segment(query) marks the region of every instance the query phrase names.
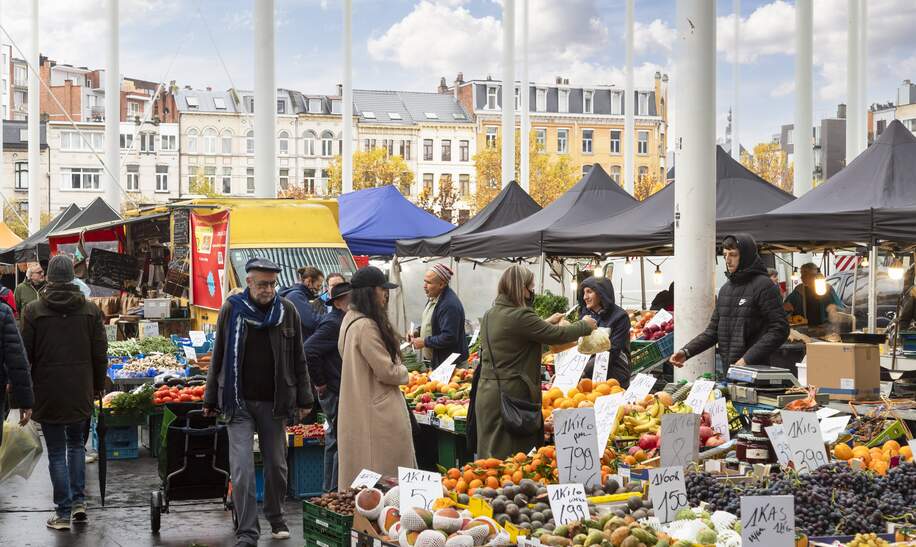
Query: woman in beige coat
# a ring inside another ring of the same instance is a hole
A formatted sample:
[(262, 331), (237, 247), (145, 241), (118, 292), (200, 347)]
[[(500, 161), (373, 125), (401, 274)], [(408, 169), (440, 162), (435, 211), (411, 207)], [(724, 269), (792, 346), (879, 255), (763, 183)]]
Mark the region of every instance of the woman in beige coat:
[(387, 281), (383, 273), (377, 268), (369, 266), (358, 270), (351, 279), (352, 295), (350, 310), (343, 319), (338, 346), (342, 359), (341, 381), (338, 418), (338, 452), (339, 458), (338, 487), (340, 491), (346, 490), (362, 469), (372, 470), (385, 476), (397, 476), (398, 466), (416, 468), (416, 460), (413, 446), (411, 425), (405, 400), (398, 386), (408, 383), (408, 371), (401, 362), (398, 338), (387, 317), (388, 290), (398, 286)]

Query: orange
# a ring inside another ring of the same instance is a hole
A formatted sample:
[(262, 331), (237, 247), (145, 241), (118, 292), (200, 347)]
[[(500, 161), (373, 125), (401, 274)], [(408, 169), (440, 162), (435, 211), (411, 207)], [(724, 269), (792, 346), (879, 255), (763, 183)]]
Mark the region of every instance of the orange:
[(585, 393), (591, 392), (593, 388), (593, 384), (591, 379), (587, 378), (582, 378), (579, 382), (577, 387), (580, 392)]
[(558, 387), (553, 387), (547, 392), (547, 396), (548, 396), (553, 400), (555, 400), (564, 396), (563, 391)]
[(594, 403), (590, 401), (586, 400), (581, 402), (576, 406), (579, 408), (589, 408), (594, 406)]
[(889, 467), (888, 463), (882, 460), (872, 462), (870, 468), (878, 474), (884, 476), (887, 472)]
[(848, 460), (853, 457), (853, 450), (846, 443), (840, 443), (842, 444), (837, 444), (834, 450), (834, 454), (837, 459), (844, 460)]
[(644, 450), (641, 449), (635, 453), (634, 457), (637, 462), (642, 462), (649, 458), (648, 457), (648, 456)]
[(871, 459), (870, 453), (867, 447), (861, 445), (855, 446), (852, 450), (852, 454), (854, 458), (862, 459), (864, 463), (868, 464)]
[(580, 393), (578, 389), (577, 388), (573, 388), (569, 390), (569, 392), (565, 395), (569, 398), (572, 398), (576, 395)]
[(443, 483), (444, 487), (448, 490), (450, 491), (455, 490), (455, 489), (457, 485), (458, 481), (453, 479), (445, 479)]
[(469, 488), (473, 490), (475, 490), (483, 485), (483, 482), (479, 479), (473, 479), (469, 484)]
[(628, 455), (624, 457), (624, 463), (630, 466), (632, 466), (636, 465), (637, 461), (633, 456)]
[(911, 461), (913, 458), (913, 454), (912, 449), (908, 446), (902, 446), (899, 451), (900, 457), (905, 461)]
[(528, 459), (526, 454), (522, 452), (517, 452), (514, 457), (514, 461), (518, 463), (522, 463)]
[(601, 395), (609, 395), (611, 392), (611, 386), (606, 383), (602, 383), (597, 386), (596, 385), (595, 391), (596, 391)]
[(475, 480), (476, 476), (476, 475), (473, 470), (468, 470), (464, 472), (463, 477), (462, 477), (464, 482), (469, 484), (471, 481)]
[(618, 385), (619, 386), (613, 386), (611, 390), (611, 394), (622, 393), (626, 391)]
[(524, 477), (522, 470), (518, 470), (513, 473), (511, 480), (514, 484), (519, 484)]
[(875, 448), (870, 449), (870, 455), (872, 460), (878, 460), (887, 461), (889, 458), (885, 454), (880, 448), (875, 447)]
[(461, 471), (456, 468), (450, 468), (447, 473), (447, 477), (450, 479), (459, 479), (461, 476)]
[(882, 447), (882, 451), (895, 450), (900, 451), (901, 445), (895, 440), (887, 440)]
[(456, 492), (461, 493), (466, 493), (467, 491), (467, 483), (463, 480), (459, 480), (457, 483), (455, 488)]
[(613, 378), (606, 381), (606, 383), (612, 387), (620, 387), (619, 381)]
[(581, 393), (577, 393), (572, 399), (574, 405), (578, 405), (582, 402), (586, 400), (586, 395), (585, 395)]
[(569, 409), (574, 408), (576, 404), (573, 400), (569, 399), (566, 399), (560, 407), (562, 409)]
[(549, 459), (554, 459), (555, 457), (555, 447), (553, 446), (547, 446), (543, 447), (543, 453), (542, 451), (543, 456)]
[(477, 492), (478, 488), (470, 488), (467, 493), (468, 493), (469, 496), (473, 497)]
[(593, 403), (597, 401), (598, 398), (602, 396), (601, 392), (596, 391), (594, 392), (588, 394), (590, 395), (587, 395), (587, 400)]
[(487, 478), (486, 482), (486, 486), (489, 488), (495, 489), (500, 487), (500, 480), (493, 476), (491, 476)]

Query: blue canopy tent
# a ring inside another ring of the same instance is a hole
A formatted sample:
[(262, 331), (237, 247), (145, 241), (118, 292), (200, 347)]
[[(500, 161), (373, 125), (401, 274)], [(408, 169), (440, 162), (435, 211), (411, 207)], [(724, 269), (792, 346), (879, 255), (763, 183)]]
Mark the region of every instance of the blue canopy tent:
[(353, 255), (390, 256), (395, 254), (395, 240), (431, 237), (440, 235), (453, 229), (453, 225), (421, 209), (409, 201), (392, 185), (346, 193), (339, 198), (341, 232)]

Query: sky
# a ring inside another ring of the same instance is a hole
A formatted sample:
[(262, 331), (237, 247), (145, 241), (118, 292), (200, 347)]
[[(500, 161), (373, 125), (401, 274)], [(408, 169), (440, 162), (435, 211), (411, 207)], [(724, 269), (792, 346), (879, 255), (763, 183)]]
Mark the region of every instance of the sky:
[[(441, 76), (452, 82), (459, 71), (468, 79), (501, 76), (501, 0), (353, 0), (354, 88), (435, 91)], [(253, 88), (253, 0), (121, 0), (121, 72), (127, 76), (156, 81), (172, 81), (197, 88)], [(624, 84), (624, 0), (530, 0), (530, 73), (532, 81), (548, 83), (561, 75), (574, 84)], [(782, 124), (792, 122), (794, 103), (794, 3), (777, 0), (742, 0), (739, 57), (739, 114), (741, 143), (747, 147), (770, 140)], [(276, 0), (277, 85), (313, 94), (334, 94), (336, 84), (342, 81), (342, 16), (340, 0)], [(892, 101), (902, 80), (916, 77), (916, 3), (912, 0), (869, 0), (867, 104)], [(40, 0), (40, 52), (61, 63), (104, 68), (105, 0)], [(846, 0), (814, 0), (815, 120), (835, 116), (837, 104), (846, 101)], [(636, 86), (651, 86), (656, 71), (671, 75), (671, 88), (678, 86), (674, 69), (676, 0), (636, 0), (635, 70)], [(725, 120), (733, 101), (733, 0), (717, 0), (717, 124), (719, 137), (724, 136)], [(30, 34), (28, 1), (4, 2), (0, 23), (23, 52), (28, 52)]]

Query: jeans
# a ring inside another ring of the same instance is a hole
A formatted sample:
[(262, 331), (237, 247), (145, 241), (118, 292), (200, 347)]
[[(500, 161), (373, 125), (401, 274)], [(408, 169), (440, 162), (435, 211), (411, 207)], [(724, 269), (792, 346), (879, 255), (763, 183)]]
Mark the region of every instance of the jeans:
[(338, 488), (338, 460), (337, 437), (337, 418), (339, 399), (339, 395), (330, 389), (326, 389), (324, 395), (319, 397), (319, 401), (328, 423), (328, 427), (325, 432), (324, 470), (323, 489), (326, 492), (336, 492)]
[(83, 503), (85, 499), (85, 440), (84, 433), (86, 426), (85, 420), (76, 423), (66, 424), (54, 424), (42, 423), (41, 427), (47, 448), (49, 464), (49, 471), (53, 489), (53, 497), (58, 517), (69, 518), (73, 503)]

